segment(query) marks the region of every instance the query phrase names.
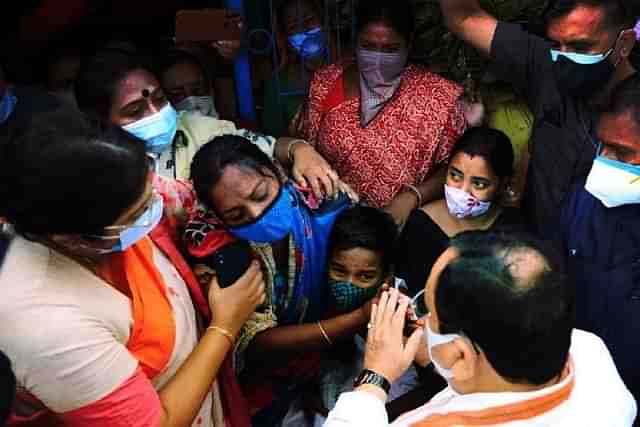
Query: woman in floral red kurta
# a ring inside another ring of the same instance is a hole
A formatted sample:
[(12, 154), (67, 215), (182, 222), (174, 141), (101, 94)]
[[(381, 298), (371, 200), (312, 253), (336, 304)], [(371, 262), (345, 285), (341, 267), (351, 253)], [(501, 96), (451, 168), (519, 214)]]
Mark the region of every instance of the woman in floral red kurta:
[[(359, 3), (356, 21), (357, 40), (354, 59), (331, 65), (316, 72), (311, 84), (309, 96), (297, 125), (300, 135), (312, 144), (344, 181), (351, 186), (370, 205), (387, 210), (402, 225), (414, 208), (441, 196), (445, 170), (442, 166), (448, 158), (453, 145), (466, 128), (469, 107), (460, 100), (463, 91), (462, 87), (430, 72), (426, 68), (407, 64), (413, 38), (414, 16), (409, 0), (370, 0)], [(291, 151), (294, 159), (302, 148)]]
[(348, 64), (333, 64), (318, 72), (311, 85), (307, 110), (304, 117), (304, 138), (311, 142), (337, 172), (362, 198), (375, 207), (387, 207), (406, 184), (418, 186), (447, 160), (455, 142), (465, 129), (466, 122), (462, 105), (458, 100), (463, 91), (461, 87), (419, 66), (409, 65), (404, 70), (399, 88), (390, 100), (365, 128), (360, 125), (360, 97), (346, 98), (343, 77)]

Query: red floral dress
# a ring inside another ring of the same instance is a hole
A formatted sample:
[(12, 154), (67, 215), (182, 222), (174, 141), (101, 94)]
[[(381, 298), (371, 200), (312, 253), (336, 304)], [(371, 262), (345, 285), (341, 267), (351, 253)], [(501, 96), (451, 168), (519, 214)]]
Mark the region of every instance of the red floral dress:
[(308, 100), (303, 117), (303, 137), (313, 144), (344, 180), (354, 188), (367, 203), (378, 208), (388, 205), (405, 184), (417, 185), (422, 183), (437, 167), (448, 159), (455, 142), (467, 127), (462, 107), (458, 101), (464, 89), (456, 84), (428, 71), (423, 67), (408, 65), (403, 73), (401, 86), (393, 97), (373, 120), (363, 129), (360, 123), (360, 97), (346, 98), (344, 92), (343, 73), (348, 64), (340, 63), (331, 65), (317, 72), (312, 81)]

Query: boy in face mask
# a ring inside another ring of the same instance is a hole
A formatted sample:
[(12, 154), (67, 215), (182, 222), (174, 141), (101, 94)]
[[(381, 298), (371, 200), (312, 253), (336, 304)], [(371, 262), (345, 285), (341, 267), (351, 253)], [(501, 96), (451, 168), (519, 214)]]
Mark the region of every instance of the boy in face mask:
[(636, 399), (640, 399), (640, 356), (636, 350), (636, 346), (640, 325), (637, 302), (640, 291), (638, 284), (640, 277), (640, 226), (640, 78), (636, 74), (620, 84), (613, 95), (613, 103), (600, 117), (597, 127), (599, 143), (598, 155), (586, 180), (580, 183), (563, 204), (559, 233), (562, 248), (568, 259), (569, 272), (574, 282), (576, 295), (576, 314), (577, 326), (599, 335), (610, 348), (621, 376)]
[[(341, 396), (324, 427), (369, 426), (425, 427), (430, 426), (559, 426), (594, 425), (631, 426), (636, 415), (636, 404), (620, 379), (606, 347), (597, 336), (574, 328), (572, 298), (557, 262), (545, 245), (524, 233), (476, 232), (459, 235), (437, 261), (425, 286), (425, 301), (430, 313), (422, 319), (424, 328), (420, 327), (407, 339), (402, 335), (408, 304), (400, 300), (396, 290), (383, 294), (371, 317), (363, 372), (354, 383), (355, 391)], [(391, 382), (398, 378), (414, 359), (421, 364), (432, 362), (437, 372), (447, 380), (448, 386), (426, 404), (405, 414), (389, 425), (383, 405)]]
[[(398, 234), (397, 227), (389, 214), (371, 207), (356, 206), (341, 213), (337, 218), (329, 238), (329, 257), (327, 270), (329, 297), (329, 312), (341, 314), (351, 312), (366, 304), (378, 294), (383, 286), (386, 290), (390, 286), (406, 289), (405, 281), (393, 277), (393, 264), (394, 250)], [(321, 392), (324, 407), (330, 410), (335, 404), (340, 393), (349, 390), (362, 365), (361, 361), (364, 348), (364, 334), (355, 336), (353, 340), (332, 349), (330, 358), (325, 360), (321, 377)], [(407, 391), (405, 387), (398, 385), (393, 393), (396, 397)]]
[(513, 84), (518, 91), (524, 95), (534, 116), (534, 123), (530, 142), (531, 154), (527, 183), (522, 206), (535, 230), (541, 232), (557, 223), (561, 204), (573, 181), (586, 177), (597, 150), (593, 143), (595, 114), (608, 99), (615, 85), (636, 71), (629, 58), (636, 41), (634, 26), (636, 22), (629, 0), (558, 0), (551, 2), (545, 16), (546, 26), (546, 38), (527, 33), (520, 25), (499, 21), (483, 10), (478, 0), (440, 0), (442, 11), (450, 30), (491, 58), (496, 76)]
[(344, 313), (354, 310), (361, 306), (376, 295), (383, 283), (388, 283), (392, 278), (393, 251), (395, 247), (398, 233), (397, 228), (391, 217), (386, 213), (371, 207), (357, 206), (345, 211), (338, 216), (332, 230), (329, 240), (329, 246), (328, 279), (331, 310)]

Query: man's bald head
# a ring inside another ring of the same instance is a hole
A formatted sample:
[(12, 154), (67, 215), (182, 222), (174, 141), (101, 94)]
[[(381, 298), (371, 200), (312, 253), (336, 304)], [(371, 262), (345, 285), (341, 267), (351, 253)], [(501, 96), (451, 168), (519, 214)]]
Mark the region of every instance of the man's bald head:
[(551, 249), (528, 234), (491, 232), (470, 232), (461, 235), (453, 240), (452, 245), (458, 255), (442, 270), (435, 291), (435, 305), (441, 333), (459, 333), (467, 337), (479, 347), (497, 373), (509, 382), (537, 385), (545, 384), (560, 373), (566, 364), (574, 321), (572, 300), (560, 266)]

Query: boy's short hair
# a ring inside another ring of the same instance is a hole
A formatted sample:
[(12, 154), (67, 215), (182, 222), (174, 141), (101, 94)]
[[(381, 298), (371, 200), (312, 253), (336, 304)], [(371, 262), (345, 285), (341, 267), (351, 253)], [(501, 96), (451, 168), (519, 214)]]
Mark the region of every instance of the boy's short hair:
[(385, 274), (391, 273), (393, 269), (394, 250), (398, 236), (398, 229), (392, 217), (385, 212), (371, 207), (356, 206), (347, 209), (338, 216), (335, 222), (329, 238), (329, 255), (338, 250), (342, 251), (357, 248), (363, 248), (378, 252), (381, 256), (382, 266)]

